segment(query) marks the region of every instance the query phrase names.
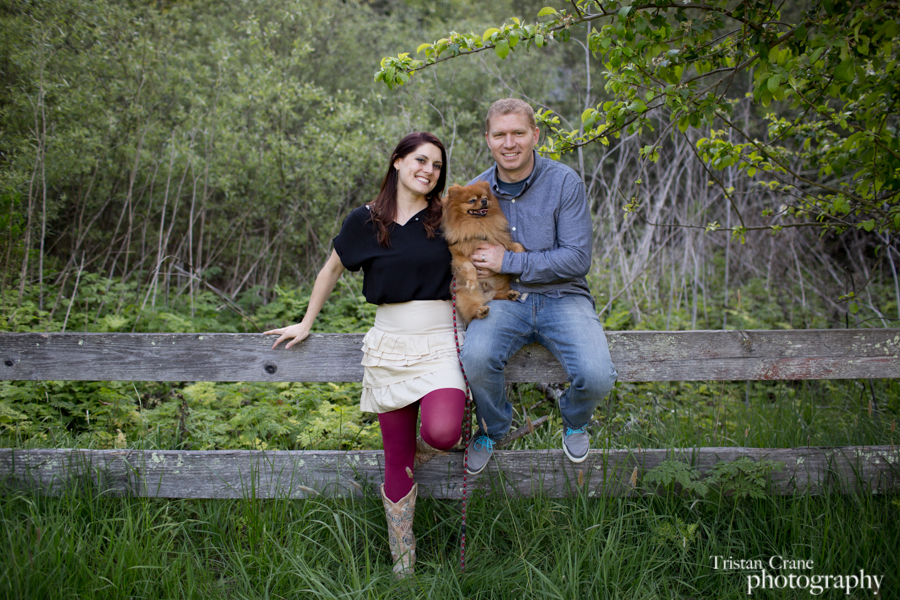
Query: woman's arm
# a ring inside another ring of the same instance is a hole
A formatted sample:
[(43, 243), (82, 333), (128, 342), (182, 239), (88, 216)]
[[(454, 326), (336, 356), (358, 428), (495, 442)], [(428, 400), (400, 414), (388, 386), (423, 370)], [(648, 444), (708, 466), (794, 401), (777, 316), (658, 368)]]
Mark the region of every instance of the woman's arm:
[(282, 341), (293, 338), (284, 348), (289, 348), (302, 341), (309, 335), (312, 325), (334, 288), (338, 279), (344, 271), (344, 267), (337, 252), (333, 250), (327, 261), (317, 276), (309, 301), (307, 310), (301, 322), (287, 327), (266, 331), (263, 335), (280, 335), (271, 348), (276, 348)]

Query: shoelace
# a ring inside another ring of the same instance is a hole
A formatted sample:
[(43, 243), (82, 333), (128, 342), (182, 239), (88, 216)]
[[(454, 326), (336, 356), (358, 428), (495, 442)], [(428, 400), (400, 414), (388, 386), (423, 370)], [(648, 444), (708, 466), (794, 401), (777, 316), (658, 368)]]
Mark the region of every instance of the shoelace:
[(485, 448), (486, 448), (488, 452), (493, 452), (494, 441), (486, 436), (479, 436), (474, 440), (473, 445), (473, 449), (476, 451), (480, 451)]
[(581, 427), (581, 428), (574, 429), (570, 428), (567, 428), (565, 436), (568, 437), (571, 435), (578, 433), (586, 433), (585, 427)]

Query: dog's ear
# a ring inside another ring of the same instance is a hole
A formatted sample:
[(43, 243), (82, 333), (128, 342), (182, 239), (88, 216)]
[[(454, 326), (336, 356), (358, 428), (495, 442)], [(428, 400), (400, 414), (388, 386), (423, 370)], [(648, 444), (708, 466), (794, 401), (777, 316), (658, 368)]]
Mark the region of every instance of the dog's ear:
[(442, 199), (442, 204), (446, 206), (451, 202), (453, 197), (459, 192), (460, 186), (458, 185), (453, 185), (448, 188), (446, 195)]

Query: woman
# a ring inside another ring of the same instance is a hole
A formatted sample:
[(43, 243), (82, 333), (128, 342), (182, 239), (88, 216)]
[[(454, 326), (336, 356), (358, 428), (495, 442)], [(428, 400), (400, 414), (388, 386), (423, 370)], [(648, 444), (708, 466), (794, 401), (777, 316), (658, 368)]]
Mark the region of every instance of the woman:
[(268, 335), (279, 335), (272, 348), (293, 337), (286, 349), (308, 337), (312, 324), (345, 268), (354, 271), (364, 269), (363, 294), (368, 302), (378, 305), (374, 326), (363, 340), (364, 372), (361, 410), (377, 413), (384, 445), (385, 473), (382, 496), (387, 516), (389, 540), (396, 575), (400, 578), (413, 572), (415, 545), (412, 526), (417, 488), (412, 476), (417, 443), (416, 422), (421, 407), (421, 439), (431, 447), (447, 451), (459, 441), (465, 405), (465, 386), (456, 354), (450, 296), (450, 254), (439, 230), (441, 214), (440, 198), (446, 183), (446, 153), (443, 144), (431, 133), (421, 132), (406, 135), (394, 150), (380, 192), (374, 201), (351, 212), (334, 241), (334, 249), (316, 279), (305, 316), (299, 324), (264, 332)]

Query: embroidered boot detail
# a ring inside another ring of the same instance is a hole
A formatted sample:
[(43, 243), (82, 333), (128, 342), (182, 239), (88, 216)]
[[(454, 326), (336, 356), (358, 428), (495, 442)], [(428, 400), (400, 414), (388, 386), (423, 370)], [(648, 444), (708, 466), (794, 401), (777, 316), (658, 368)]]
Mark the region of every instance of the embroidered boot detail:
[(436, 449), (424, 441), (420, 434), (416, 440), (416, 452), (414, 460), (414, 469), (429, 461), (436, 456), (442, 454), (446, 454), (446, 452)]
[(396, 503), (391, 502), (384, 493), (384, 485), (380, 486), (387, 519), (388, 539), (391, 553), (394, 563), (393, 570), (397, 578), (401, 579), (413, 573), (416, 559), (416, 541), (412, 529), (417, 491), (417, 484), (413, 484), (412, 488), (408, 494)]

